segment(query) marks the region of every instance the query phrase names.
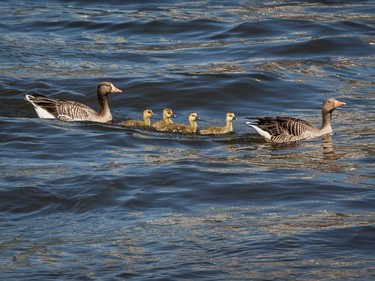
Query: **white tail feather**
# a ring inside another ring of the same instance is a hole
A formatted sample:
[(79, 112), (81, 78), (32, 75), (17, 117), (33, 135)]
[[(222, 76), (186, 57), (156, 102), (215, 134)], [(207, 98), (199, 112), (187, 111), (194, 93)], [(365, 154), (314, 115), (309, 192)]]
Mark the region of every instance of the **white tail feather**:
[(32, 104), (39, 118), (46, 119), (55, 119), (55, 116), (54, 116), (46, 110), (35, 104), (32, 100), (33, 96), (31, 95), (26, 95), (25, 98), (28, 101)]
[(269, 140), (271, 139), (271, 135), (266, 131), (265, 131), (253, 124), (251, 123), (253, 122), (246, 122), (246, 124), (247, 124), (253, 128), (263, 137)]

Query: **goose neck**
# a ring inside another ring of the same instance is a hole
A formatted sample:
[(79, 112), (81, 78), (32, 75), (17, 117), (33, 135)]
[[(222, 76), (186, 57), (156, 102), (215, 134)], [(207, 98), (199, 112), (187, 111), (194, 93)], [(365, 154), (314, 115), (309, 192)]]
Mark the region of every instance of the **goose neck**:
[(325, 112), (327, 111), (322, 111), (322, 125), (321, 130), (328, 131), (332, 131), (331, 123), (332, 115), (332, 111)]
[(145, 125), (150, 126), (151, 126), (151, 118), (147, 116), (146, 117), (145, 115), (144, 120)]
[(226, 127), (228, 131), (233, 131), (233, 122), (231, 120), (227, 120)]
[(110, 111), (108, 97), (107, 95), (102, 95), (98, 93), (98, 99), (100, 106), (101, 109), (99, 115), (103, 118), (109, 119), (110, 120), (112, 119), (112, 115)]
[(195, 120), (191, 120), (190, 123), (190, 127), (192, 131), (192, 132), (196, 132), (198, 127), (197, 122)]

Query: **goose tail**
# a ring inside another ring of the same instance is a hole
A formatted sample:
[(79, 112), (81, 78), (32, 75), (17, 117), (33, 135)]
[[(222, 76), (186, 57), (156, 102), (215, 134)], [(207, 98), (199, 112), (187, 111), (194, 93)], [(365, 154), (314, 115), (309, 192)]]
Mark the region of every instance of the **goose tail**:
[(271, 134), (264, 130), (258, 127), (256, 123), (251, 121), (247, 121), (249, 122), (246, 122), (246, 124), (253, 128), (257, 131), (257, 133), (263, 137), (268, 140), (271, 140)]
[(39, 118), (48, 119), (55, 119), (56, 117), (44, 108), (38, 104), (38, 98), (46, 98), (42, 95), (36, 94), (26, 94), (25, 96), (25, 100), (31, 103), (33, 106)]

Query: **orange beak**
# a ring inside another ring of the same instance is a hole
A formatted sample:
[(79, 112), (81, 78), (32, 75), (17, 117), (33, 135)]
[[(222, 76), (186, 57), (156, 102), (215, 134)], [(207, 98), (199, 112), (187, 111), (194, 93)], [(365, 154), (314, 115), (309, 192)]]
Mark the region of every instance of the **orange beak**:
[(123, 90), (119, 89), (113, 85), (112, 84), (112, 89), (111, 93), (122, 93), (122, 91)]
[(335, 108), (346, 105), (346, 103), (344, 102), (340, 102), (342, 101), (335, 100), (333, 105), (334, 105)]

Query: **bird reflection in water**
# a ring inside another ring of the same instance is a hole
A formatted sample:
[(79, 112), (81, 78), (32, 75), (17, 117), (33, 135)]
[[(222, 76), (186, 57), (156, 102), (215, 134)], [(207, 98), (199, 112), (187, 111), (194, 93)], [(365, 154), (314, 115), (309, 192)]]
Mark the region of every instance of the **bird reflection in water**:
[(332, 136), (329, 134), (322, 137), (323, 141), (322, 146), (323, 159), (328, 160), (336, 160), (341, 158), (340, 156), (335, 153), (332, 140)]

